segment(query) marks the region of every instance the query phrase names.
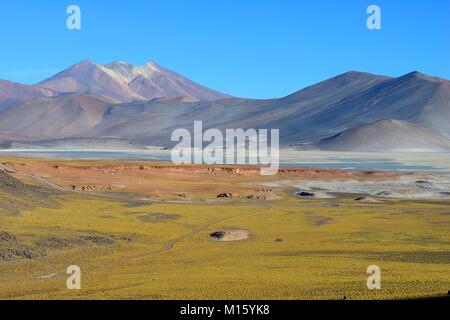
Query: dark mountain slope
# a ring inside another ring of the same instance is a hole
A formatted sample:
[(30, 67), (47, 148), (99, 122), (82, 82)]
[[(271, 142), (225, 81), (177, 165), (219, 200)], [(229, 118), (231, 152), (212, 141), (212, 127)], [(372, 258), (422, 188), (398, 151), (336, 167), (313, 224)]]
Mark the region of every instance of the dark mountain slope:
[(400, 152), (411, 151), (441, 151), (450, 152), (450, 140), (438, 134), (432, 130), (419, 125), (397, 120), (381, 120), (373, 123), (364, 125), (350, 129), (312, 145), (313, 148), (332, 151), (394, 151)]

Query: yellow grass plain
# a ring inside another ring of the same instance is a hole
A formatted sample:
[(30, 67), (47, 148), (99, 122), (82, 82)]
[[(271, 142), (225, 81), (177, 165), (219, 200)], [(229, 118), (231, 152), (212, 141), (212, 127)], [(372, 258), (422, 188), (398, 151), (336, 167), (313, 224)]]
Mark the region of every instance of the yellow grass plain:
[[(47, 247), (45, 256), (0, 263), (0, 299), (344, 299), (397, 299), (442, 296), (450, 289), (450, 201), (420, 201), (396, 199), (384, 199), (378, 203), (358, 203), (347, 197), (332, 199), (299, 199), (291, 191), (276, 191), (277, 199), (269, 200), (227, 199), (219, 201), (215, 199), (200, 201), (158, 201), (100, 197), (92, 193), (74, 193), (64, 192), (56, 197), (57, 204), (52, 207), (39, 206), (21, 211), (19, 215), (0, 215), (0, 231), (13, 235), (23, 246), (35, 247), (44, 240), (55, 239), (69, 241), (88, 235), (110, 237), (115, 240), (109, 245), (88, 244)], [(211, 239), (210, 233), (224, 228), (249, 230), (250, 237), (244, 241), (222, 242)], [(66, 286), (66, 267), (77, 264), (81, 269), (82, 290), (68, 290)], [(368, 290), (366, 268), (371, 265), (378, 265), (381, 269), (382, 290)], [(223, 179), (223, 186), (230, 185), (230, 180)], [(179, 190), (185, 182), (178, 183)]]

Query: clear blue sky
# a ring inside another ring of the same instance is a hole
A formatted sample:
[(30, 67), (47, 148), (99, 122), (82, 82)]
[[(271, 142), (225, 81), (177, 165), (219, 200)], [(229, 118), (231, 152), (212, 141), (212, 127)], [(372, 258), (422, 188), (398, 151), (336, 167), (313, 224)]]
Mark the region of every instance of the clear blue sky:
[[(347, 71), (354, 70), (397, 76), (415, 70), (450, 79), (450, 0), (309, 0), (72, 0), (42, 0), (38, 1), (14, 0), (0, 3), (0, 78), (31, 84), (86, 58), (99, 63), (108, 63), (120, 59), (137, 65), (152, 60), (209, 87), (237, 96), (257, 98), (264, 98), (284, 96), (306, 86)], [(382, 10), (382, 31), (369, 31), (366, 27), (366, 7), (371, 4), (378, 4)], [(80, 5), (82, 12), (82, 31), (69, 31), (66, 27), (66, 7), (71, 4)]]

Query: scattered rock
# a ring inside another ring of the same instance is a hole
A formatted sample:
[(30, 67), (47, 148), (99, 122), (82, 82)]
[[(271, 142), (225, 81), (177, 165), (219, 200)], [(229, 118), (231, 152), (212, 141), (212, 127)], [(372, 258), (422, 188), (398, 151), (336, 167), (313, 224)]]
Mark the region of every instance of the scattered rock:
[(266, 196), (254, 195), (251, 195), (247, 196), (247, 199), (261, 200), (265, 200), (267, 199)]
[(67, 250), (85, 247), (90, 245), (99, 246), (104, 246), (113, 245), (115, 242), (115, 237), (108, 235), (88, 235), (71, 238), (61, 238), (53, 236), (43, 237), (35, 241), (33, 245), (20, 243), (14, 236), (2, 231), (0, 234), (0, 261), (10, 262), (22, 259), (26, 259), (30, 260), (42, 257), (46, 257), (50, 250)]
[(104, 246), (113, 245), (115, 242), (113, 237), (103, 236), (84, 236), (83, 239), (97, 246)]
[(117, 236), (112, 236), (112, 238), (122, 241), (124, 241), (131, 242), (132, 240), (133, 239), (129, 236), (123, 236), (115, 237)]
[(223, 168), (221, 169), (227, 173), (227, 174), (240, 176), (240, 169), (238, 168)]
[(114, 236), (102, 235), (90, 235), (88, 236), (81, 236), (74, 238), (69, 239), (63, 238), (53, 237), (53, 236), (42, 239), (36, 242), (36, 247), (43, 249), (54, 249), (58, 250), (65, 249), (79, 248), (84, 247), (89, 245), (102, 246), (106, 246), (115, 244)]
[(390, 195), (390, 192), (386, 191), (382, 191), (376, 194), (378, 196), (386, 196)]
[(27, 247), (25, 246), (16, 246), (12, 247), (0, 248), (0, 261), (9, 262), (14, 261), (20, 259), (25, 259), (29, 260), (41, 257), (45, 257), (46, 255), (45, 251), (39, 249)]
[(283, 239), (277, 238), (279, 239), (275, 239), (275, 242), (283, 242)]
[(15, 242), (17, 238), (12, 235), (6, 232), (0, 232), (0, 242)]
[(67, 249), (75, 247), (77, 247), (85, 245), (85, 243), (80, 239), (68, 239), (53, 237), (48, 237), (48, 238), (40, 240), (36, 242), (36, 245), (41, 248), (58, 249)]

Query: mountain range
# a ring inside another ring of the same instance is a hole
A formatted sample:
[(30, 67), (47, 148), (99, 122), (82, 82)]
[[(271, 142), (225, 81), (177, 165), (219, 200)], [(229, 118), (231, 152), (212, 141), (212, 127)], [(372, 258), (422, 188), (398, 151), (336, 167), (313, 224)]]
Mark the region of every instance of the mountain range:
[(35, 85), (23, 85), (4, 80), (0, 81), (0, 140), (5, 145), (20, 145), (24, 142), (37, 144), (41, 141), (52, 141), (60, 147), (62, 139), (67, 146), (74, 140), (77, 146), (90, 139), (89, 146), (102, 144), (101, 139), (116, 139), (137, 145), (170, 146), (171, 132), (177, 128), (192, 129), (194, 120), (202, 120), (205, 128), (231, 128), (280, 129), (280, 142), (282, 146), (293, 146), (303, 149), (354, 151), (450, 151), (450, 81), (416, 72), (395, 78), (360, 72), (348, 72), (303, 89), (286, 97), (264, 100), (237, 98), (209, 89), (152, 62), (137, 67), (125, 62), (115, 62), (104, 66), (85, 60)]

